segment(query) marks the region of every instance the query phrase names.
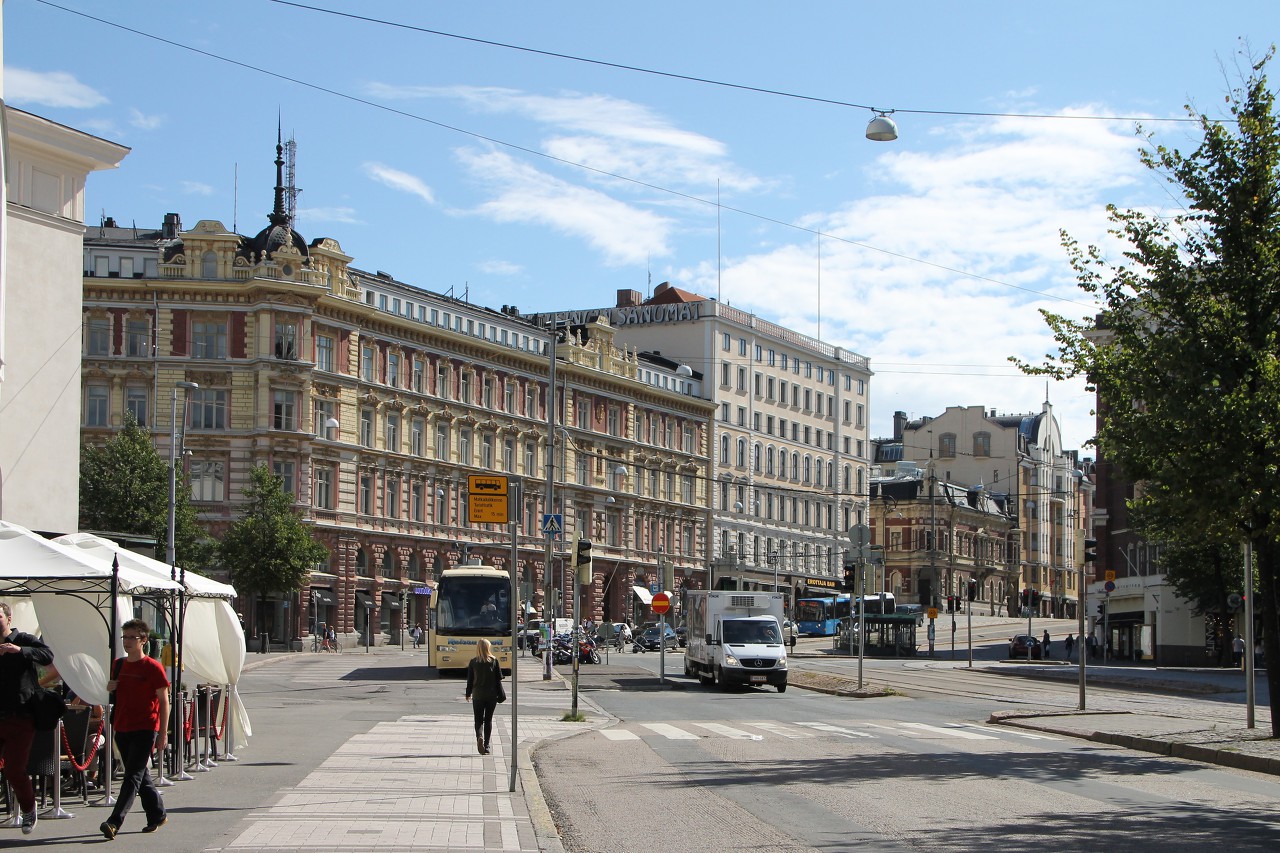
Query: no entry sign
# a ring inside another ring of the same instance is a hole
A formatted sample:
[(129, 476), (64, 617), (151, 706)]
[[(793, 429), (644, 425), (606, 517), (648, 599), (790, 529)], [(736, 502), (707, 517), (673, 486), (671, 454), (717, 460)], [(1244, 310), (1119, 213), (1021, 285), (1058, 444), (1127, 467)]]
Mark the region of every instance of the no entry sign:
[(670, 608), (670, 598), (665, 592), (660, 592), (653, 595), (651, 606), (654, 612), (658, 614), (666, 614)]

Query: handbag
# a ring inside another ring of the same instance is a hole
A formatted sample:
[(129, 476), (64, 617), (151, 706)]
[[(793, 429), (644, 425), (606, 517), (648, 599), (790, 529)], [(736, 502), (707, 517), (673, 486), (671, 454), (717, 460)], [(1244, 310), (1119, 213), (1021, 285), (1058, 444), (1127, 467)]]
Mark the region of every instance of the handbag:
[(501, 703), (505, 702), (507, 698), (505, 690), (501, 680), (501, 670), (500, 665), (495, 661), (495, 666), (497, 678), (497, 702)]
[(38, 688), (28, 701), (26, 706), (33, 720), (35, 728), (39, 731), (45, 732), (54, 730), (66, 712), (66, 703), (59, 691), (46, 688)]

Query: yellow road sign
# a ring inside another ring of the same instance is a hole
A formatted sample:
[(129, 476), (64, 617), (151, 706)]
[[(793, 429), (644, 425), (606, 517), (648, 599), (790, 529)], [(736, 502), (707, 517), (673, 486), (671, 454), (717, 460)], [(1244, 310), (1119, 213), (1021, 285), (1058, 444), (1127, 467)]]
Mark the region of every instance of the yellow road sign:
[(927, 612), (927, 617), (931, 620), (935, 620), (938, 616), (938, 608), (929, 608)]
[(468, 523), (499, 523), (504, 524), (509, 522), (508, 478), (504, 476), (484, 475), (473, 475), (469, 477)]
[(1114, 570), (1104, 571), (1104, 581), (1114, 581), (1116, 578), (1116, 573)]

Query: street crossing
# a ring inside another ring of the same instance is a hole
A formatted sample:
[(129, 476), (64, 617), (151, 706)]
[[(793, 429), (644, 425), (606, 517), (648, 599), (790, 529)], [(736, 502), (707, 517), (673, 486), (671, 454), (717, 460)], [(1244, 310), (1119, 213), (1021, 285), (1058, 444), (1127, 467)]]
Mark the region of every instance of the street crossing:
[(595, 734), (605, 740), (617, 742), (657, 738), (672, 741), (694, 741), (707, 738), (723, 738), (748, 741), (789, 740), (820, 737), (841, 738), (855, 740), (880, 740), (888, 738), (970, 741), (1056, 741), (1062, 738), (1044, 734), (971, 723), (952, 723), (940, 725), (890, 720), (863, 720), (839, 725), (818, 721), (788, 722), (768, 720), (755, 720), (726, 723), (691, 721), (675, 723), (623, 723), (613, 727), (598, 730)]

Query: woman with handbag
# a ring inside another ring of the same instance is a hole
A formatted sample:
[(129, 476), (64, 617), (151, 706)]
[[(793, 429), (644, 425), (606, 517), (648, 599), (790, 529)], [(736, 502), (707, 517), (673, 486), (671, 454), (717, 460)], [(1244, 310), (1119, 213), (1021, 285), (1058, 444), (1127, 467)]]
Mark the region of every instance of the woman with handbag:
[(502, 673), (499, 661), (492, 653), (491, 642), (487, 639), (482, 638), (477, 641), (476, 653), (468, 665), (465, 698), (473, 703), (473, 709), (478, 752), (482, 755), (489, 754), (493, 714), (497, 704), (506, 700), (505, 690), (502, 684)]
[(12, 611), (7, 603), (0, 602), (0, 758), (4, 766), (4, 777), (14, 789), (20, 814), (21, 831), (25, 835), (31, 834), (37, 822), (35, 795), (27, 769), (29, 755), (36, 730), (29, 705), (39, 689), (36, 665), (50, 665), (55, 655), (45, 643), (33, 635), (18, 631), (12, 627)]

